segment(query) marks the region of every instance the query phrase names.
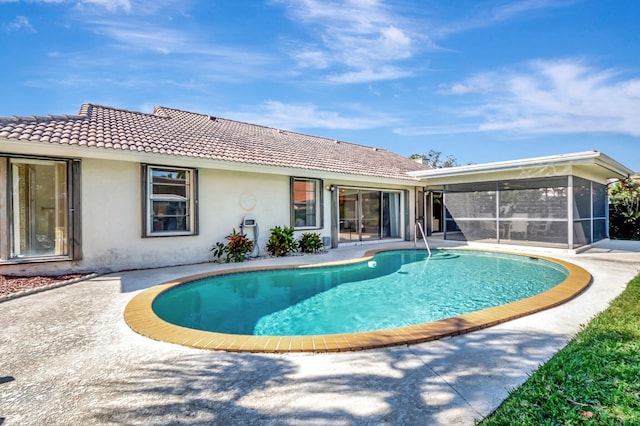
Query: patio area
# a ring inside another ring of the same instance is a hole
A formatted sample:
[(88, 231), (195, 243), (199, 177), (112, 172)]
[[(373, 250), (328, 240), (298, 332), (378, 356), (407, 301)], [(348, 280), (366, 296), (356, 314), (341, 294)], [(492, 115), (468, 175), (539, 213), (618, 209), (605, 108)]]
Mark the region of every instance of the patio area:
[[(640, 242), (604, 241), (577, 255), (561, 250), (501, 245), (502, 250), (538, 253), (572, 262), (587, 269), (593, 276), (593, 284), (577, 298), (559, 307), (468, 334), (427, 343), (357, 352), (318, 354), (243, 354), (200, 350), (154, 341), (134, 333), (123, 321), (124, 307), (133, 296), (143, 289), (175, 278), (239, 266), (234, 264), (204, 264), (117, 273), (0, 303), (0, 317), (4, 326), (0, 329), (0, 425), (46, 424), (51, 425), (88, 424), (175, 424), (318, 425), (417, 424), (470, 425), (493, 411), (512, 389), (525, 381), (528, 374), (562, 347), (587, 322), (623, 290), (626, 283), (640, 271)], [(255, 265), (317, 263), (357, 257), (378, 244), (339, 248), (324, 254), (251, 261)], [(454, 242), (431, 240), (432, 246), (456, 246)], [(392, 248), (413, 247), (411, 242), (386, 244)], [(471, 247), (490, 248), (494, 246), (478, 244)]]

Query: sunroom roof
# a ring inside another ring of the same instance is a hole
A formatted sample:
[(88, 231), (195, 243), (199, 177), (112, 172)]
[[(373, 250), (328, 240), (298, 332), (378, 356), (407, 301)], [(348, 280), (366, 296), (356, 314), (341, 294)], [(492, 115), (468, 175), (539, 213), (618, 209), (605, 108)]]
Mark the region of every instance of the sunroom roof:
[(520, 171), (530, 169), (537, 169), (568, 166), (577, 167), (584, 167), (596, 170), (599, 175), (603, 175), (610, 179), (617, 179), (626, 177), (635, 174), (632, 170), (603, 153), (595, 150), (582, 152), (514, 160), (469, 165), (446, 168), (440, 168), (413, 172), (409, 174), (425, 181), (431, 178), (441, 178), (445, 177), (479, 175), (493, 173)]

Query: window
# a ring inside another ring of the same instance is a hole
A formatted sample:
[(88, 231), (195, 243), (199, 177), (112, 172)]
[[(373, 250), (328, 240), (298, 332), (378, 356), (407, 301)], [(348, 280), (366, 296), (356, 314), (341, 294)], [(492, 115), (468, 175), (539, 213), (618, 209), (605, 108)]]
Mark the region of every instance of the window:
[(195, 188), (196, 170), (180, 168), (162, 167), (143, 165), (144, 219), (144, 236), (197, 235), (196, 218), (196, 192)]
[(77, 186), (79, 171), (79, 164), (69, 160), (17, 157), (0, 157), (0, 187), (4, 188), (0, 195), (0, 206), (4, 206), (0, 221), (0, 234), (7, 237), (0, 239), (0, 261), (63, 260), (80, 257), (79, 247), (73, 247), (74, 237), (79, 242), (79, 205), (74, 198)]
[(314, 228), (318, 228), (322, 227), (321, 204), (321, 195), (322, 181), (315, 179), (311, 179), (291, 178), (292, 206), (292, 210), (291, 215), (294, 229)]

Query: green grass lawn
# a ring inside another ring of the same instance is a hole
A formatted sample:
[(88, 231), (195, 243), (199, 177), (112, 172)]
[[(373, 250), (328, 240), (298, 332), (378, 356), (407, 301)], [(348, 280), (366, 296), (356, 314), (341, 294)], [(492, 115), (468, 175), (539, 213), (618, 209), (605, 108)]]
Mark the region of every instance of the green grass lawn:
[(597, 316), (577, 334), (569, 344), (535, 372), (522, 386), (513, 391), (492, 416), (481, 422), (480, 426), (499, 425), (640, 425), (640, 274), (628, 284), (624, 292), (612, 302), (609, 308)]

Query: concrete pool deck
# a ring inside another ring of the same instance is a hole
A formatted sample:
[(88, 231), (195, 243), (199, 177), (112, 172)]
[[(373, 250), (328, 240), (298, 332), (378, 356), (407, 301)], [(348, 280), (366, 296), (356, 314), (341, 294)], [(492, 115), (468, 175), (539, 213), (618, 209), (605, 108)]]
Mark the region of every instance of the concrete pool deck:
[[(576, 298), (558, 307), (467, 334), (419, 344), (354, 352), (319, 354), (308, 353), (258, 354), (205, 351), (152, 340), (134, 333), (123, 320), (124, 307), (134, 295), (153, 285), (185, 276), (240, 266), (232, 264), (204, 264), (116, 273), (0, 303), (0, 349), (0, 425), (141, 424), (345, 425), (376, 424), (448, 424), (471, 425), (494, 410), (508, 394), (509, 390), (523, 383), (529, 374), (566, 344), (577, 331), (623, 290), (628, 281), (640, 271), (640, 242), (605, 241), (577, 255), (556, 250), (501, 246), (502, 250), (537, 253), (568, 261), (586, 269), (594, 276), (591, 286)], [(321, 255), (255, 260), (255, 265), (318, 263), (361, 256), (369, 249), (383, 246), (364, 245), (337, 249)], [(413, 243), (390, 243), (388, 248), (413, 247)], [(432, 240), (434, 246), (444, 242)]]

